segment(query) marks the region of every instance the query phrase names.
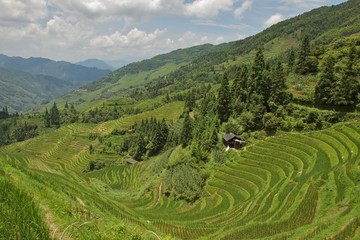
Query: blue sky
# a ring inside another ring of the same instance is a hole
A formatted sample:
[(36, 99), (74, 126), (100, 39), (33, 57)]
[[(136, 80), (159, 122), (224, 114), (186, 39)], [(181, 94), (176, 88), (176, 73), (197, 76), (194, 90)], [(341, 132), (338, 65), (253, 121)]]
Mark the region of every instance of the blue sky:
[(106, 60), (116, 60), (120, 59), (130, 61), (139, 60), (147, 58), (176, 49), (207, 43), (217, 44), (241, 39), (253, 35), (278, 22), (292, 17), (317, 7), (335, 5), (346, 1), (338, 0), (26, 0), (0, 0), (0, 53), (12, 56), (21, 56), (26, 57), (37, 56), (74, 62), (89, 58), (96, 58)]

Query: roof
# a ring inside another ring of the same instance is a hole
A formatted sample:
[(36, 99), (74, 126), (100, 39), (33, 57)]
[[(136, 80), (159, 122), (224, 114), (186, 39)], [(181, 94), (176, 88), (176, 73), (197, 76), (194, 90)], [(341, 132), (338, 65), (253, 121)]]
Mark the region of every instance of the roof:
[(240, 139), (241, 141), (241, 137), (236, 135), (233, 133), (227, 133), (229, 134), (224, 134), (223, 137), (223, 139), (227, 142), (234, 139), (234, 138), (236, 139)]
[(128, 159), (126, 159), (126, 162), (129, 164), (135, 164), (139, 162), (131, 158)]

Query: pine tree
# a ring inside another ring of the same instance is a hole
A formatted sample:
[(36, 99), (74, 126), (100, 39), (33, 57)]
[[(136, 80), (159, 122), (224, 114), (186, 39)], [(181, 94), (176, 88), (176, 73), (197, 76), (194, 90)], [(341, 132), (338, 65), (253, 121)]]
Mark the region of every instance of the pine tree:
[(227, 73), (225, 73), (222, 80), (218, 95), (218, 105), (217, 110), (218, 116), (221, 122), (223, 122), (227, 121), (231, 114), (231, 97), (230, 93), (229, 82), (228, 78)]
[(352, 45), (349, 51), (347, 61), (346, 67), (342, 75), (336, 83), (336, 85), (332, 100), (333, 104), (338, 105), (355, 105), (358, 101), (358, 94), (360, 91), (360, 84), (354, 66), (356, 59), (356, 50), (355, 45)]
[(267, 71), (267, 66), (265, 63), (264, 57), (262, 49), (259, 49), (256, 55), (252, 69), (251, 82), (250, 80), (249, 87), (249, 94), (250, 92), (249, 101), (253, 101), (253, 104), (258, 104), (262, 105), (267, 108), (268, 98), (269, 100), (270, 94), (270, 84)]
[(288, 72), (292, 72), (294, 68), (295, 62), (295, 53), (293, 49), (292, 48), (289, 54), (288, 61)]
[(290, 102), (290, 97), (288, 93), (287, 92), (287, 88), (285, 76), (283, 68), (281, 63), (280, 62), (272, 69), (271, 80), (271, 87), (270, 96), (268, 101), (268, 105), (269, 105), (272, 111), (275, 111), (278, 107), (286, 104)]
[(296, 68), (296, 72), (300, 74), (306, 74), (310, 72), (309, 66), (309, 62), (308, 58), (310, 55), (310, 41), (308, 36), (304, 36), (306, 37), (303, 39), (301, 47), (299, 52), (299, 56)]
[(51, 126), (51, 121), (49, 113), (47, 107), (44, 115), (44, 126), (48, 128), (49, 127)]
[(184, 148), (189, 145), (192, 139), (192, 135), (193, 127), (192, 121), (188, 113), (186, 113), (185, 116), (183, 125), (180, 138), (181, 143)]
[(51, 107), (50, 116), (51, 125), (53, 125), (57, 127), (60, 127), (60, 114), (55, 102), (54, 103), (54, 104), (52, 108)]
[(330, 104), (332, 100), (331, 100), (336, 83), (336, 78), (334, 72), (334, 62), (332, 57), (329, 57), (325, 59), (324, 67), (321, 72), (319, 80), (315, 88), (315, 101), (321, 104)]

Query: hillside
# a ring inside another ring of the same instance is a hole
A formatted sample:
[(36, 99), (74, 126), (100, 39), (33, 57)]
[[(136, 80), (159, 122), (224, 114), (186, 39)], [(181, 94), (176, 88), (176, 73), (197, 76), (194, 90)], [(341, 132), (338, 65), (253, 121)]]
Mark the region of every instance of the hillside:
[(35, 106), (51, 100), (91, 82), (111, 72), (110, 70), (103, 70), (81, 66), (65, 62), (58, 62), (42, 58), (33, 58), (10, 57), (0, 54), (0, 65), (2, 73), (1, 89), (7, 89), (10, 91), (1, 91), (0, 106), (8, 106), (11, 111), (21, 111), (28, 110)]
[(31, 237), (45, 239), (118, 239), (144, 240), (159, 239), (173, 240), (188, 239), (260, 239), (264, 240), (301, 239), (335, 240), (360, 238), (360, 36), (360, 1), (351, 1), (337, 6), (320, 8), (277, 24), (261, 33), (240, 41), (214, 46), (209, 44), (175, 51), (123, 67), (67, 95), (40, 107), (41, 111), (22, 115), (10, 115), (6, 107), (0, 110), (0, 220), (0, 239)]
[[(200, 238), (213, 239), (264, 239), (268, 237), (294, 239), (357, 239), (359, 235), (359, 171), (360, 127), (358, 123), (338, 125), (325, 131), (302, 134), (286, 134), (260, 142), (239, 153), (234, 152), (229, 155), (230, 161), (224, 165), (212, 165), (212, 176), (205, 189), (206, 194), (195, 205), (159, 196), (162, 190), (161, 181), (145, 196), (138, 197), (136, 193), (147, 187), (147, 177), (155, 173), (156, 166), (169, 164), (175, 153), (167, 152), (155, 159), (134, 165), (120, 165), (84, 174), (83, 172), (89, 162), (101, 158), (118, 161), (116, 157), (110, 158), (104, 154), (90, 155), (87, 150), (90, 141), (85, 135), (95, 130), (89, 126), (77, 124), (62, 128), (54, 132), (20, 144), (15, 144), (0, 150), (1, 168), (9, 176), (17, 176), (16, 187), (30, 191), (35, 198), (41, 200), (41, 209), (51, 215), (47, 222), (55, 231), (55, 226), (68, 226), (76, 220), (79, 224), (87, 222), (87, 226), (78, 231), (69, 230), (69, 234), (74, 231), (74, 236), (86, 239), (94, 239), (102, 237), (116, 238), (127, 234), (125, 225), (119, 224), (119, 220), (129, 226), (137, 225), (139, 230), (132, 233), (152, 238), (146, 231), (156, 231), (160, 236), (169, 235), (183, 239), (196, 239)], [(123, 229), (119, 236), (115, 234), (118, 228)], [(125, 196), (120, 192), (128, 192)]]
[(30, 109), (38, 105), (60, 96), (72, 90), (74, 86), (70, 83), (53, 77), (42, 75), (36, 75), (24, 72), (8, 69), (0, 68), (0, 106), (8, 106), (9, 112), (18, 112)]
[[(360, 32), (360, 6), (358, 0), (351, 0), (345, 3), (335, 6), (318, 8), (309, 12), (274, 25), (260, 33), (245, 39), (215, 46), (209, 45), (198, 46), (187, 49), (180, 49), (167, 54), (160, 55), (150, 59), (127, 65), (102, 78), (95, 82), (86, 86), (81, 90), (68, 95), (58, 101), (62, 103), (71, 102), (77, 105), (82, 103), (86, 104), (81, 109), (87, 108), (90, 101), (100, 102), (104, 99), (111, 98), (122, 93), (130, 87), (141, 86), (152, 84), (156, 85), (159, 80), (166, 78), (160, 85), (170, 85), (177, 81), (181, 86), (184, 79), (194, 79), (200, 82), (207, 82), (212, 83), (220, 76), (224, 69), (236, 68), (240, 64), (249, 64), (255, 56), (256, 49), (263, 46), (265, 57), (274, 61), (279, 60), (286, 62), (291, 50), (297, 52), (304, 36), (309, 36), (312, 46), (316, 46), (313, 54), (322, 55), (326, 46), (337, 40)], [(209, 74), (215, 69), (219, 76), (213, 76)]]

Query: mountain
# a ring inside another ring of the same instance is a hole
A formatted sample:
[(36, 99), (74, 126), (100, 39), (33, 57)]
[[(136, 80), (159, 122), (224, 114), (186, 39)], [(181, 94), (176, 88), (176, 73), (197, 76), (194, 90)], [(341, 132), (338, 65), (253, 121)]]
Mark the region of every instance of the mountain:
[(83, 87), (81, 91), (74, 92), (57, 101), (64, 103), (66, 101), (76, 103), (81, 103), (86, 105), (90, 105), (86, 99), (99, 101), (116, 96), (130, 87), (145, 85), (166, 77), (166, 84), (170, 84), (175, 81), (181, 82), (185, 79), (202, 79), (201, 81), (213, 82), (213, 77), (209, 75), (214, 68), (217, 73), (221, 73), (225, 68), (235, 68), (240, 64), (249, 64), (255, 56), (256, 49), (262, 47), (266, 58), (276, 60), (276, 59), (284, 61), (288, 56), (291, 50), (297, 52), (300, 44), (304, 36), (309, 36), (312, 45), (318, 45), (318, 51), (323, 51), (324, 47), (334, 41), (360, 32), (360, 5), (358, 0), (352, 0), (335, 6), (325, 6), (281, 22), (270, 27), (262, 32), (242, 40), (221, 44), (216, 46), (208, 44), (193, 47), (185, 49), (180, 49), (145, 60), (129, 64)]
[[(130, 64), (53, 102), (48, 112), (10, 116), (5, 107), (0, 113), (0, 144), (8, 144), (0, 149), (0, 214), (4, 227), (0, 229), (0, 238), (13, 239), (23, 236), (33, 239), (181, 239), (330, 239), (360, 240), (360, 98), (346, 104), (348, 91), (357, 95), (360, 91), (360, 2), (353, 0), (337, 6), (320, 8), (277, 24), (256, 35), (243, 40), (219, 45), (205, 45), (181, 49), (146, 60)], [(315, 94), (332, 93), (341, 100), (339, 105), (318, 104)], [(236, 135), (233, 143), (224, 141), (230, 132)]]
[(69, 82), (58, 79), (50, 76), (40, 75), (36, 75), (24, 72), (4, 68), (0, 68), (0, 106), (8, 106), (10, 112), (18, 111), (17, 112), (32, 108), (37, 105), (42, 104), (52, 99), (60, 96), (72, 90), (74, 86)]
[(75, 88), (85, 84), (93, 81), (111, 72), (110, 70), (102, 70), (94, 68), (90, 68), (82, 66), (63, 61), (54, 61), (49, 59), (43, 58), (38, 58), (32, 57), (28, 58), (16, 57), (10, 57), (0, 54), (0, 67), (27, 72), (33, 74), (50, 76), (72, 83)]
[(81, 66), (62, 61), (58, 62), (43, 58), (32, 58), (11, 57), (1, 54), (0, 55), (1, 80), (0, 85), (1, 89), (0, 98), (0, 106), (9, 106), (9, 109), (16, 111), (28, 110), (33, 107), (69, 92), (102, 77), (112, 71), (108, 70), (103, 70)]
[(83, 61), (82, 61), (75, 63), (75, 64), (91, 68), (95, 68), (103, 70), (108, 70), (113, 71), (114, 69), (114, 67), (101, 60), (95, 59), (88, 59)]

